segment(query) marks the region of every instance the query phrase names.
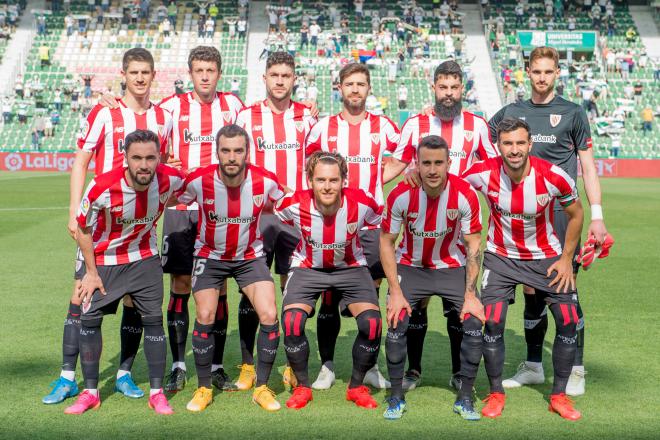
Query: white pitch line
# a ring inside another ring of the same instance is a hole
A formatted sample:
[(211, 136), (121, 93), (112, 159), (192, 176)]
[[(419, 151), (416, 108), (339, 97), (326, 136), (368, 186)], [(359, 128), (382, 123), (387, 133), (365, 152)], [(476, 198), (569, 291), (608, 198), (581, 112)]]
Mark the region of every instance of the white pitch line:
[(0, 212), (27, 211), (53, 210), (59, 210), (68, 209), (68, 207), (28, 207), (24, 208), (0, 208)]

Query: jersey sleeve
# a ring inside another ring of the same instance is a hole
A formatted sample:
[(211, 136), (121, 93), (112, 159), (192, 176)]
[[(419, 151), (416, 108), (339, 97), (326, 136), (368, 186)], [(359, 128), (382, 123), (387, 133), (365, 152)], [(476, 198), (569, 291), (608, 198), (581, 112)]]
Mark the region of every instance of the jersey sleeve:
[(418, 134), (418, 121), (418, 117), (416, 118), (409, 118), (404, 124), (401, 130), (398, 144), (392, 154), (395, 159), (407, 163), (412, 162), (416, 155), (416, 146)]
[(323, 123), (319, 122), (314, 125), (310, 130), (305, 143), (305, 155), (309, 156), (315, 152), (323, 150), (322, 145)]
[(569, 206), (579, 198), (577, 188), (574, 180), (562, 169), (556, 165), (552, 165), (547, 179), (550, 185), (549, 191), (551, 195), (555, 196), (559, 202), (564, 207)]
[(295, 196), (296, 192), (291, 194), (288, 194), (281, 198), (276, 204), (274, 208), (274, 214), (283, 222), (292, 226), (293, 222), (293, 214), (292, 210), (295, 203)]
[(104, 203), (103, 193), (97, 184), (96, 179), (93, 179), (89, 184), (79, 206), (77, 214), (77, 223), (82, 228), (88, 228), (93, 226), (97, 221), (99, 212), (105, 208)]
[(94, 152), (103, 145), (105, 134), (105, 128), (106, 116), (108, 112), (103, 106), (97, 104), (90, 112), (87, 116), (85, 123), (81, 130), (77, 143), (78, 149), (88, 152)]
[(363, 191), (361, 191), (365, 198), (364, 203), (368, 208), (365, 214), (364, 221), (366, 226), (376, 226), (380, 225), (382, 220), (383, 206), (379, 205), (373, 197)]
[(482, 230), (481, 213), (481, 208), (477, 194), (474, 188), (468, 187), (466, 191), (464, 191), (459, 199), (461, 202), (459, 205), (459, 209), (461, 217), (460, 223), (461, 227), (461, 232), (464, 234), (474, 234), (478, 233)]
[(402, 202), (403, 195), (397, 192), (391, 192), (387, 199), (387, 207), (384, 212), (383, 219), (381, 225), (381, 229), (386, 233), (398, 235), (401, 229), (401, 226), (406, 215), (406, 212)]
[(574, 145), (577, 150), (586, 150), (592, 147), (591, 131), (587, 115), (584, 109), (578, 107), (576, 110), (576, 114), (572, 126), (571, 135)]
[(461, 176), (466, 181), (476, 190), (482, 192), (485, 184), (483, 174), (483, 168), (482, 166), (483, 162), (480, 162), (473, 165), (464, 172)]
[(491, 136), (489, 126), (482, 118), (478, 118), (478, 127), (477, 131), (478, 137), (477, 155), (480, 160), (485, 160), (489, 158), (496, 157), (500, 154), (494, 146), (491, 140)]
[(401, 138), (401, 134), (397, 126), (390, 119), (385, 117), (385, 123), (383, 128), (383, 132), (385, 136), (385, 148), (387, 152), (394, 153), (397, 148)]
[(500, 123), (504, 119), (505, 111), (506, 107), (502, 107), (495, 115), (494, 114), (488, 122), (488, 128), (490, 135), (490, 139), (492, 143), (497, 143), (497, 129)]
[(235, 124), (242, 128), (246, 129), (251, 137), (251, 134), (249, 130), (247, 130), (247, 125), (248, 121), (247, 120), (249, 111), (245, 109), (238, 113), (235, 120)]
[(197, 194), (196, 185), (201, 178), (192, 174), (190, 174), (183, 182), (179, 189), (177, 198), (178, 202), (184, 204), (189, 205), (197, 200), (198, 192)]
[(284, 189), (277, 180), (274, 175), (269, 178), (270, 183), (268, 191), (268, 197), (273, 203), (283, 198), (286, 193)]

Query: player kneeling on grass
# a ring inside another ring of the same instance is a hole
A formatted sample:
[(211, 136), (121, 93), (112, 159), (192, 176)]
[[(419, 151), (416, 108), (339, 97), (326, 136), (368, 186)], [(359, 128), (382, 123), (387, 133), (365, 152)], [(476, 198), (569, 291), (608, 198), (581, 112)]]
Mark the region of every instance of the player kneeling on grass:
[(186, 204), (197, 202), (200, 210), (200, 224), (195, 246), (192, 279), (192, 290), (196, 305), (196, 319), (193, 331), (192, 344), (199, 386), (187, 406), (188, 410), (195, 412), (203, 411), (213, 401), (212, 380), (212, 365), (214, 350), (213, 330), (220, 291), (226, 279), (233, 277), (256, 311), (260, 322), (260, 329), (257, 341), (256, 387), (253, 394), (253, 401), (271, 412), (281, 408), (267, 384), (279, 344), (279, 330), (273, 280), (265, 261), (259, 223), (263, 209), (284, 196), (284, 190), (277, 181), (275, 175), (258, 166), (247, 163), (249, 137), (245, 130), (232, 123), (220, 129), (215, 137), (219, 164), (199, 168), (187, 176), (183, 193), (178, 197), (179, 202)]
[(363, 382), (366, 372), (376, 364), (380, 345), (382, 323), (377, 296), (358, 235), (362, 227), (380, 224), (382, 209), (373, 198), (361, 190), (344, 187), (348, 171), (346, 162), (339, 153), (315, 152), (308, 158), (307, 171), (309, 190), (298, 191), (285, 197), (276, 207), (275, 212), (280, 219), (295, 228), (301, 240), (293, 255), (290, 274), (284, 290), (282, 320), (285, 349), (289, 363), (299, 383), (286, 403), (289, 408), (301, 409), (312, 399), (308, 370), (309, 346), (305, 330), (306, 320), (313, 315), (315, 305), (322, 292), (330, 290), (340, 298), (340, 308), (356, 318), (358, 331), (352, 350), (353, 367), (346, 398), (361, 407), (374, 408), (378, 406)]
[[(504, 330), (508, 305), (514, 301), (515, 289), (518, 283), (533, 287), (552, 312), (557, 330), (553, 346), (554, 383), (550, 399), (550, 410), (570, 420), (578, 420), (581, 416), (565, 393), (576, 349), (578, 316), (576, 308), (577, 300), (572, 262), (583, 222), (583, 211), (573, 179), (559, 167), (539, 158), (529, 156), (532, 145), (529, 125), (524, 120), (505, 117), (498, 126), (498, 144), (501, 156), (474, 165), (462, 176), (485, 196), (490, 208), (487, 248), (484, 255), (481, 299), (485, 308), (485, 328), (483, 340), (483, 352), (485, 367), (490, 383), (490, 393), (486, 399), (487, 405), (481, 410), (484, 416), (493, 418), (501, 416), (505, 401), (502, 377), (505, 353)], [(563, 246), (553, 228), (553, 203), (560, 203), (569, 219)]]
[(81, 414), (90, 409), (98, 408), (101, 402), (98, 391), (99, 365), (102, 347), (101, 324), (105, 313), (114, 313), (118, 303), (125, 295), (129, 295), (141, 317), (144, 327), (144, 349), (149, 371), (150, 390), (149, 406), (160, 414), (173, 414), (161, 387), (166, 363), (166, 340), (163, 325), (162, 307), (163, 297), (162, 271), (157, 245), (156, 222), (162, 213), (170, 196), (183, 185), (183, 176), (173, 168), (160, 164), (159, 139), (155, 133), (145, 130), (137, 130), (125, 137), (125, 153), (127, 165), (94, 178), (88, 186), (79, 208), (77, 240), (85, 262), (81, 270), (82, 279), (78, 292), (82, 305), (80, 340), (81, 361), (85, 387), (74, 404), (64, 411), (68, 414)]
[[(437, 294), (451, 305), (463, 320), (464, 334), (461, 345), (461, 370), (458, 376), (460, 385), (454, 410), (467, 420), (479, 420), (479, 413), (475, 411), (471, 394), (481, 356), (483, 307), (477, 296), (476, 284), (480, 269), (480, 250), (481, 212), (477, 193), (466, 181), (448, 173), (451, 163), (447, 143), (436, 134), (423, 138), (418, 147), (418, 171), (422, 187), (413, 187), (404, 182), (399, 183), (390, 193), (382, 226), (380, 256), (389, 286), (387, 313), (388, 330), (386, 340), (387, 365), (392, 386), (387, 409), (384, 414), (385, 419), (400, 419), (406, 407), (402, 385), (407, 351), (407, 336), (409, 321), (412, 310), (420, 307), (423, 300)], [(402, 227), (404, 232), (403, 238), (395, 252), (395, 245)]]

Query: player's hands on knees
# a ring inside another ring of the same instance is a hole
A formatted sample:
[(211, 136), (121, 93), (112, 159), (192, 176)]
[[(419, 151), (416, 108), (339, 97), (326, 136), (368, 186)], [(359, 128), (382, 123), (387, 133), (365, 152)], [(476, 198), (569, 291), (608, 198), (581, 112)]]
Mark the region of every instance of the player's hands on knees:
[(404, 309), (409, 316), (410, 316), (412, 312), (410, 305), (406, 299), (401, 291), (399, 289), (399, 293), (395, 294), (390, 293), (388, 296), (387, 305), (387, 321), (388, 325), (395, 329), (397, 326), (399, 321), (399, 317)]
[(405, 171), (403, 178), (405, 183), (415, 188), (420, 187), (421, 185), (421, 180), (419, 176), (418, 170), (416, 166), (411, 166)]
[(109, 93), (103, 93), (100, 98), (98, 102), (101, 106), (114, 109), (115, 108), (119, 108), (119, 105), (115, 96)]
[(604, 221), (600, 219), (596, 219), (591, 221), (589, 225), (587, 236), (594, 236), (597, 242), (597, 245), (600, 246), (605, 240), (607, 234), (607, 230)]
[(485, 316), (483, 304), (481, 302), (474, 294), (466, 294), (461, 312), (460, 313), (460, 319), (462, 323), (465, 319), (465, 315), (469, 314), (480, 320), (482, 324), (485, 323)]
[(71, 237), (72, 237), (75, 241), (77, 237), (78, 225), (77, 221), (75, 217), (73, 217), (69, 219), (67, 226), (68, 231)]
[(83, 277), (80, 284), (78, 288), (78, 296), (83, 304), (90, 302), (93, 295), (96, 290), (100, 291), (103, 296), (106, 292), (101, 279), (98, 273), (91, 273), (87, 272)]
[(546, 276), (550, 277), (554, 271), (556, 275), (549, 284), (549, 287), (556, 287), (554, 292), (561, 293), (566, 293), (570, 290), (575, 290), (575, 281), (572, 262), (570, 258), (562, 258), (559, 259), (548, 268)]

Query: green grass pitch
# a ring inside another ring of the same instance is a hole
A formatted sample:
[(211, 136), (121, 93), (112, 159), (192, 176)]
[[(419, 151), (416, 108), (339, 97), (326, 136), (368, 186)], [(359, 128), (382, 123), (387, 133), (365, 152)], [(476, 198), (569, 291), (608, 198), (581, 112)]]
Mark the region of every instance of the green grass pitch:
[[(602, 180), (606, 223), (616, 240), (611, 256), (578, 278), (587, 323), (586, 346), (587, 394), (576, 399), (576, 407), (583, 412), (583, 420), (570, 423), (546, 410), (552, 370), (550, 352), (554, 330), (550, 324), (544, 355), (547, 384), (509, 391), (506, 409), (501, 419), (467, 423), (451, 412), (454, 396), (447, 386), (450, 373), (448, 342), (439, 299), (431, 301), (430, 326), (425, 346), (423, 386), (407, 395), (409, 411), (401, 421), (392, 422), (382, 419), (383, 405), (377, 410), (361, 410), (343, 399), (351, 365), (350, 350), (356, 331), (354, 321), (343, 319), (336, 360), (339, 381), (332, 390), (314, 393), (315, 400), (301, 412), (285, 409), (271, 415), (251, 403), (251, 393), (216, 394), (214, 403), (202, 414), (190, 414), (184, 409), (197, 382), (193, 375), (185, 391), (171, 399), (176, 415), (161, 418), (148, 409), (146, 399), (130, 400), (113, 393), (114, 375), (118, 362), (119, 316), (107, 316), (103, 327), (105, 343), (101, 365), (101, 408), (79, 417), (63, 415), (66, 403), (48, 407), (40, 402), (60, 368), (62, 323), (72, 287), (74, 244), (66, 232), (68, 193), (67, 174), (0, 173), (0, 264), (2, 279), (0, 318), (0, 438), (225, 438), (356, 438), (360, 439), (421, 438), (468, 438), (529, 439), (588, 438), (608, 439), (659, 438), (658, 398), (660, 391), (658, 304), (660, 208), (660, 180), (626, 179)], [(506, 333), (507, 349), (505, 375), (513, 373), (524, 354), (521, 302), (511, 307)], [(240, 358), (236, 320), (237, 294), (233, 283), (229, 298), (231, 317), (224, 365), (234, 378)], [(316, 344), (315, 318), (306, 327), (311, 345), (310, 376), (316, 376), (319, 366)], [(139, 352), (133, 374), (141, 388), (148, 389), (145, 356)], [(282, 405), (290, 393), (282, 387), (280, 374), (275, 370), (270, 382)], [(476, 387), (481, 399), (487, 391), (487, 381), (482, 366)], [(386, 372), (384, 343), (379, 360), (381, 371)], [(283, 366), (285, 358), (281, 343), (276, 365)], [(195, 371), (189, 342), (188, 363), (190, 373)], [(383, 401), (385, 392), (376, 392), (376, 400)]]

